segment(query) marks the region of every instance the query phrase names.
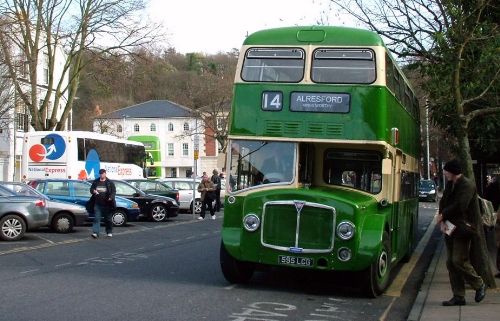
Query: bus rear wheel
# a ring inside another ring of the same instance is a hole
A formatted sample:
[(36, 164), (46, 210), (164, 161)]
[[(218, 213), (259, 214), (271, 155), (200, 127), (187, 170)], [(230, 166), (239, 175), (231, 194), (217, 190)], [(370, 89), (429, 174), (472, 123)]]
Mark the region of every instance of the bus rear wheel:
[(254, 266), (250, 263), (242, 262), (234, 258), (229, 254), (225, 248), (224, 244), (221, 241), (220, 254), (220, 263), (223, 274), (226, 280), (231, 283), (245, 283), (249, 281), (253, 274), (254, 270)]
[(382, 245), (375, 260), (368, 269), (364, 271), (365, 280), (364, 285), (364, 291), (367, 296), (375, 298), (383, 293), (388, 286), (391, 268), (391, 248), (389, 236), (388, 232), (384, 232), (382, 241)]

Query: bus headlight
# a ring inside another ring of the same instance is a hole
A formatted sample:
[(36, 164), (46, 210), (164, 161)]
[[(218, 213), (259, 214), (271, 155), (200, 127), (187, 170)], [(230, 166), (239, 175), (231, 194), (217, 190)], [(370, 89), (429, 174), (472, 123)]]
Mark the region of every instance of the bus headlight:
[(338, 259), (343, 262), (345, 262), (351, 259), (352, 255), (352, 253), (350, 249), (348, 248), (340, 248), (338, 251)]
[(243, 225), (246, 230), (250, 232), (254, 232), (255, 231), (259, 228), (260, 224), (260, 220), (258, 216), (252, 213), (253, 214), (247, 214), (243, 219)]
[(355, 230), (354, 224), (348, 221), (342, 221), (337, 227), (337, 236), (343, 240), (348, 240), (352, 238), (354, 236)]

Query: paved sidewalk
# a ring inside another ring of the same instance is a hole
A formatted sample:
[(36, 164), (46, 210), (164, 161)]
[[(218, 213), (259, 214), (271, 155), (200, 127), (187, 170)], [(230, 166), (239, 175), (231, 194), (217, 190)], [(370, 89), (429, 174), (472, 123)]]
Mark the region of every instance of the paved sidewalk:
[[(439, 243), (419, 293), (407, 320), (410, 321), (485, 321), (500, 320), (500, 289), (487, 289), (485, 300), (479, 303), (474, 302), (474, 297), (475, 291), (469, 287), (466, 293), (466, 300), (467, 304), (464, 306), (444, 307), (440, 302), (450, 299), (452, 296), (446, 265), (446, 251), (443, 238)], [(497, 283), (500, 283), (497, 278)]]

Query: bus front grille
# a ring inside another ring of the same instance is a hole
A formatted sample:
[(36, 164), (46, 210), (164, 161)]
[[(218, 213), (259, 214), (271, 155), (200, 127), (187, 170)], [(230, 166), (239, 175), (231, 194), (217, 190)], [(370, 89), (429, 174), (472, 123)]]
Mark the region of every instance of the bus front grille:
[(334, 208), (320, 204), (298, 201), (272, 201), (264, 204), (262, 219), (261, 242), (263, 246), (284, 251), (304, 253), (324, 253), (333, 251), (335, 231), (335, 222), (336, 214)]

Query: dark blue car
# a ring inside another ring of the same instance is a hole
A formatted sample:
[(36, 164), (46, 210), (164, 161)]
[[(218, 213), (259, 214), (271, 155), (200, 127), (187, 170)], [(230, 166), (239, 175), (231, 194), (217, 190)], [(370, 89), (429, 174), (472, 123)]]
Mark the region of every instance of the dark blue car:
[[(40, 192), (52, 198), (78, 204), (85, 206), (90, 197), (90, 190), (91, 184), (85, 181), (66, 179), (37, 179), (29, 182), (29, 184)], [(112, 221), (114, 226), (125, 226), (130, 221), (136, 221), (140, 213), (139, 205), (135, 202), (119, 196), (116, 196), (116, 208), (112, 215)], [(89, 220), (93, 220), (94, 215), (89, 213)]]

